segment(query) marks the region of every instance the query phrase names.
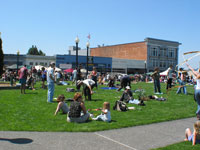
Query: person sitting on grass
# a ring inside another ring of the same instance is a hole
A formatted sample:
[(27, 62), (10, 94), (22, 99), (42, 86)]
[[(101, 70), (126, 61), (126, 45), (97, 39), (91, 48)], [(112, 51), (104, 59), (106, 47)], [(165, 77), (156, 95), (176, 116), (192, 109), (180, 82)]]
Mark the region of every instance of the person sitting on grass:
[(63, 114), (67, 114), (69, 110), (67, 104), (63, 101), (65, 100), (65, 96), (62, 94), (63, 95), (59, 95), (56, 101), (58, 102), (57, 108), (54, 115), (56, 115), (57, 114), (59, 110), (63, 110), (62, 111)]
[(120, 99), (120, 101), (124, 101), (124, 102), (128, 103), (130, 102), (128, 101), (133, 99), (133, 96), (130, 86), (126, 86), (125, 90), (122, 95)]
[(101, 110), (102, 112), (102, 114), (97, 116), (95, 119), (92, 114), (90, 115), (93, 121), (94, 120), (102, 121), (106, 122), (110, 122), (111, 120), (110, 105), (110, 103), (108, 102), (104, 102), (103, 105), (103, 109)]
[(108, 83), (108, 87), (115, 87), (115, 77), (111, 77), (110, 75)]
[(82, 95), (81, 94), (77, 92), (77, 94), (76, 92), (74, 96), (73, 103), (72, 101), (70, 107), (69, 112), (67, 118), (67, 122), (71, 122), (82, 123), (86, 122), (89, 118), (90, 115), (89, 114), (86, 110), (86, 108), (84, 104), (84, 102), (82, 98)]
[(193, 133), (192, 133), (190, 128), (187, 128), (185, 132), (185, 133), (186, 139), (185, 137), (184, 141), (191, 141), (192, 143), (192, 145), (199, 144), (200, 144), (200, 121), (196, 121), (194, 124), (194, 129)]

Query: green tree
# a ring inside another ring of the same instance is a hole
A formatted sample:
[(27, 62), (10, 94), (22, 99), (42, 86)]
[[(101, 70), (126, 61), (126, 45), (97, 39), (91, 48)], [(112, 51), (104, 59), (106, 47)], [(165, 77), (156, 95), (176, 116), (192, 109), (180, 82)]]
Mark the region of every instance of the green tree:
[(38, 48), (35, 46), (33, 44), (31, 48), (29, 48), (27, 55), (40, 55), (45, 56), (45, 52), (44, 54), (40, 49), (38, 52)]
[(44, 54), (40, 49), (39, 51), (39, 55), (45, 56), (45, 52)]
[(3, 48), (2, 50), (2, 45), (1, 32), (0, 34), (0, 77), (3, 73), (4, 59)]

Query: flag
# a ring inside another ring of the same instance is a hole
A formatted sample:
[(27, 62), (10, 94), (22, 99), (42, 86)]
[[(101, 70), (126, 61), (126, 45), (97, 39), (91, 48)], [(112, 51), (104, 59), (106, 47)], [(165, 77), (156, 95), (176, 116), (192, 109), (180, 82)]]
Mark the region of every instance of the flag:
[(87, 37), (89, 40), (91, 38), (89, 33)]

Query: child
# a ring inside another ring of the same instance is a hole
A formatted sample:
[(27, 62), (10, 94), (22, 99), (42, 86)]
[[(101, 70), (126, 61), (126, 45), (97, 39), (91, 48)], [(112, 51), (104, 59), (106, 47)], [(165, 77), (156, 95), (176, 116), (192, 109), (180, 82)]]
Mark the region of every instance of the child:
[(91, 115), (92, 120), (97, 120), (106, 122), (110, 122), (111, 120), (110, 105), (110, 103), (108, 102), (104, 102), (103, 105), (102, 114), (98, 116), (96, 118), (92, 118), (94, 117)]
[(194, 145), (198, 143), (199, 145), (200, 143), (200, 121), (196, 121), (194, 124), (194, 130), (192, 135), (192, 133), (190, 129), (191, 128), (187, 128), (185, 132), (186, 139), (184, 140), (187, 141), (192, 141), (192, 145)]
[(56, 101), (58, 102), (57, 108), (54, 115), (56, 115), (60, 109), (62, 110), (63, 114), (67, 114), (69, 110), (67, 105), (64, 101), (65, 99), (64, 95), (59, 95)]

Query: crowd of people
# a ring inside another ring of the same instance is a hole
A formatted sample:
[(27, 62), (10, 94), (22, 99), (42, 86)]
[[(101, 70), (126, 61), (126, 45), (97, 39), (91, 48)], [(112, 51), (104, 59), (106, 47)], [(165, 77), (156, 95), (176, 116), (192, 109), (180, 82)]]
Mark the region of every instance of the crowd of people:
[[(181, 68), (175, 72), (171, 64), (169, 68), (166, 77), (160, 76), (160, 71), (158, 67), (156, 67), (153, 73), (148, 75), (124, 75), (118, 74), (112, 75), (108, 73), (104, 74), (99, 74), (94, 66), (92, 71), (87, 76), (82, 74), (81, 67), (75, 68), (71, 74), (64, 74), (59, 71), (55, 71), (55, 64), (53, 61), (47, 69), (43, 68), (40, 70), (36, 70), (34, 66), (29, 70), (27, 69), (25, 64), (18, 72), (11, 71), (5, 72), (2, 77), (2, 80), (6, 81), (10, 81), (11, 87), (18, 79), (21, 86), (21, 93), (25, 95), (27, 86), (34, 90), (35, 90), (34, 86), (37, 81), (42, 81), (42, 88), (46, 88), (46, 84), (48, 89), (47, 96), (47, 102), (52, 104), (53, 100), (55, 87), (55, 83), (59, 85), (60, 81), (64, 78), (72, 81), (72, 82), (76, 87), (76, 91), (77, 91), (74, 95), (73, 100), (69, 107), (65, 101), (65, 96), (62, 94), (58, 96), (57, 100), (58, 104), (54, 114), (55, 116), (61, 110), (63, 114), (67, 114), (67, 121), (81, 123), (86, 122), (90, 118), (93, 120), (100, 120), (106, 122), (110, 122), (111, 120), (110, 103), (105, 101), (102, 108), (100, 108), (101, 114), (96, 117), (88, 112), (85, 106), (85, 100), (92, 101), (93, 90), (94, 86), (98, 91), (98, 85), (105, 85), (109, 87), (117, 87), (117, 91), (124, 89), (123, 93), (119, 100), (127, 103), (134, 99), (131, 89), (131, 82), (153, 82), (154, 88), (154, 94), (162, 94), (160, 83), (162, 82), (166, 82), (166, 90), (172, 89), (176, 80), (179, 84), (176, 94), (181, 94), (183, 90), (183, 94), (187, 95), (187, 88), (186, 84), (190, 83), (194, 84), (194, 78), (188, 76), (187, 71), (185, 71)], [(197, 104), (197, 112), (196, 110), (197, 119), (200, 120), (200, 73), (194, 70), (190, 65), (186, 63), (187, 67), (192, 71), (196, 79), (196, 83), (194, 95), (195, 100)], [(195, 143), (200, 143), (200, 123), (198, 120), (194, 125), (194, 132), (192, 133), (190, 129), (186, 129), (186, 139), (184, 140), (192, 141), (194, 146)], [(83, 91), (83, 96), (80, 92), (81, 86)], [(116, 84), (116, 81), (120, 81), (120, 84)], [(178, 76), (174, 76), (175, 73)]]

